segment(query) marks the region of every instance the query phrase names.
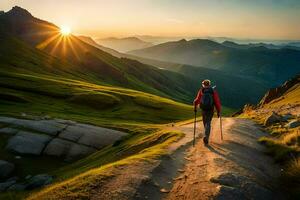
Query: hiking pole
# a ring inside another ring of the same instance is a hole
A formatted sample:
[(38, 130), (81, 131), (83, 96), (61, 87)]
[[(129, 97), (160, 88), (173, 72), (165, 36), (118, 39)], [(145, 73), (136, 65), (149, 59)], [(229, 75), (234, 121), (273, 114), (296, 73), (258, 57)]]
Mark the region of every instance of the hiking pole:
[(193, 148), (195, 145), (195, 140), (196, 126), (196, 119), (197, 111), (193, 112), (195, 113), (194, 122), (194, 129), (193, 142)]
[(222, 117), (220, 112), (220, 126), (221, 136), (221, 140), (223, 140), (222, 126)]

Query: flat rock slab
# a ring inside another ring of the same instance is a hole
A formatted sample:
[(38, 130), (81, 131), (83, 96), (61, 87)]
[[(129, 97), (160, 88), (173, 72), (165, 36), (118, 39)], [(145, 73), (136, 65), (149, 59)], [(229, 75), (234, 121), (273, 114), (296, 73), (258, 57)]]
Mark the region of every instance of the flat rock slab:
[(97, 149), (83, 145), (78, 144), (74, 142), (64, 140), (59, 138), (55, 138), (48, 144), (44, 151), (44, 154), (47, 155), (51, 156), (62, 157), (66, 158), (66, 160), (72, 160), (81, 158), (97, 151)]
[(2, 122), (17, 126), (33, 130), (44, 133), (54, 136), (58, 134), (61, 131), (68, 125), (61, 123), (60, 123), (55, 120), (32, 120), (20, 119), (4, 117), (0, 117), (0, 122)]
[(48, 144), (43, 153), (46, 155), (60, 157), (65, 157), (68, 153), (72, 145), (76, 144), (75, 143), (61, 139), (57, 138), (55, 138)]
[[(6, 148), (11, 151), (22, 154), (41, 155), (41, 154), (51, 156), (62, 157), (71, 160), (84, 157), (108, 145), (112, 144), (127, 134), (127, 133), (91, 125), (78, 123), (70, 120), (57, 119), (45, 120), (33, 120), (21, 119), (6, 117), (0, 117), (0, 122), (8, 124), (8, 127), (0, 129), (0, 133), (11, 135)], [(18, 130), (23, 128), (30, 131)]]
[(118, 131), (105, 128), (98, 127), (90, 125), (81, 124), (77, 124), (77, 125), (68, 126), (59, 136), (61, 138), (79, 143), (88, 146), (99, 149), (111, 144), (118, 140), (122, 137), (126, 135), (126, 133)]
[(6, 127), (1, 129), (0, 130), (0, 134), (13, 135), (15, 135), (19, 130), (14, 128)]
[(51, 140), (50, 136), (40, 134), (36, 134), (29, 132), (24, 131), (20, 131), (18, 134), (9, 139), (6, 149), (18, 153), (23, 154), (40, 155), (46, 144)]
[(73, 145), (72, 145), (67, 155), (66, 160), (71, 160), (78, 159), (91, 154), (95, 152), (96, 151), (98, 151), (94, 148), (85, 146), (83, 145), (75, 144)]

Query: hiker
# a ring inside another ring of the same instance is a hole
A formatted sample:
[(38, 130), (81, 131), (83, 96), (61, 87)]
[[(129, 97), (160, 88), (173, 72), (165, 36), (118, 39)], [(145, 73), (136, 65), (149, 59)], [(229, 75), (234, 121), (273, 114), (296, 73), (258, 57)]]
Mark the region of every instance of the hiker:
[(203, 123), (205, 130), (205, 136), (203, 139), (204, 144), (208, 145), (210, 133), (211, 127), (211, 121), (213, 117), (214, 113), (214, 107), (216, 107), (218, 119), (220, 116), (221, 108), (221, 104), (218, 93), (216, 91), (212, 86), (211, 88), (211, 81), (209, 80), (206, 80), (202, 81), (202, 87), (199, 91), (194, 101), (194, 112), (197, 112), (197, 108), (200, 103), (200, 108), (202, 111), (202, 117)]

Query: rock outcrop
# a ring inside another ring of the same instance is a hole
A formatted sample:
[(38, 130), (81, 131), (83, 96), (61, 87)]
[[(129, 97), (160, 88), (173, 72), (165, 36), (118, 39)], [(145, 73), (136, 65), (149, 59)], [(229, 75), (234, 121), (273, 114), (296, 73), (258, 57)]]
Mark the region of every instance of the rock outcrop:
[(274, 112), (273, 112), (268, 116), (267, 116), (264, 122), (265, 127), (266, 126), (269, 126), (273, 124), (286, 121), (283, 117)]
[(292, 87), (298, 83), (300, 83), (300, 75), (298, 75), (292, 79), (287, 81), (282, 85), (278, 87), (271, 89), (267, 92), (260, 102), (258, 106), (263, 106), (263, 105), (268, 103), (280, 97)]
[(6, 148), (8, 150), (18, 154), (43, 156), (44, 155), (64, 158), (67, 160), (72, 160), (81, 158), (90, 154), (108, 145), (111, 145), (122, 137), (126, 135), (126, 133), (101, 127), (79, 123), (73, 121), (60, 119), (36, 120), (19, 119), (7, 117), (0, 117), (0, 122), (8, 124), (8, 126), (0, 129), (0, 134), (4, 134), (10, 136)]

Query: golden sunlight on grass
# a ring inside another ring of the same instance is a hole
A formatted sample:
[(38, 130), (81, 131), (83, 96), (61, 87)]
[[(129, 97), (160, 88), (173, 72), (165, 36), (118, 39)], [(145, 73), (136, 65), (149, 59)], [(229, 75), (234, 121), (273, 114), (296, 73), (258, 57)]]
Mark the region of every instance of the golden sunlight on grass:
[(71, 32), (71, 28), (67, 26), (63, 26), (61, 27), (60, 28), (60, 33), (65, 36), (71, 35), (70, 34)]

